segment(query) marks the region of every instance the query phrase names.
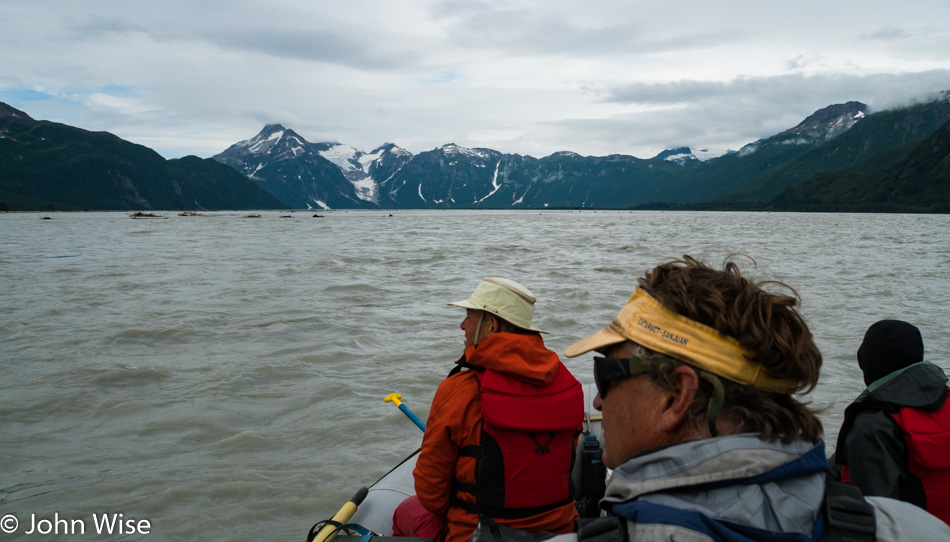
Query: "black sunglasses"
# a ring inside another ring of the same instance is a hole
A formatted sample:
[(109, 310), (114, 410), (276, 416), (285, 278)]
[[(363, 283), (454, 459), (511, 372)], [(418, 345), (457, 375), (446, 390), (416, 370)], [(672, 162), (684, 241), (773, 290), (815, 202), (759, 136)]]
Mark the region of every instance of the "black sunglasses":
[[(656, 358), (635, 357), (627, 358), (610, 358), (595, 356), (593, 368), (596, 386), (602, 401), (606, 396), (613, 380), (654, 372), (664, 363), (672, 362), (677, 365), (685, 365), (684, 363), (671, 358), (664, 357)], [(724, 401), (724, 388), (719, 378), (713, 374), (700, 370), (695, 370), (700, 378), (711, 385), (713, 392), (709, 399), (707, 410), (707, 416), (710, 434), (714, 437), (718, 435), (716, 421)]]
[(595, 356), (593, 367), (596, 386), (601, 399), (605, 399), (613, 380), (635, 376), (655, 371), (656, 367), (653, 359), (642, 357), (620, 358), (611, 358)]

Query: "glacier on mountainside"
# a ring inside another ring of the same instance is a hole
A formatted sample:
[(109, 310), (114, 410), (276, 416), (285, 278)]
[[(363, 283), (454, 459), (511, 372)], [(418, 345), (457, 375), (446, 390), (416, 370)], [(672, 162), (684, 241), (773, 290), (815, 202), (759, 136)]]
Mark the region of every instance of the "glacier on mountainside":
[(357, 198), (374, 203), (378, 202), (378, 185), (369, 172), (372, 163), (385, 152), (380, 148), (376, 154), (365, 154), (354, 147), (337, 143), (327, 143), (330, 147), (317, 153), (338, 167), (343, 173), (345, 178), (353, 185)]

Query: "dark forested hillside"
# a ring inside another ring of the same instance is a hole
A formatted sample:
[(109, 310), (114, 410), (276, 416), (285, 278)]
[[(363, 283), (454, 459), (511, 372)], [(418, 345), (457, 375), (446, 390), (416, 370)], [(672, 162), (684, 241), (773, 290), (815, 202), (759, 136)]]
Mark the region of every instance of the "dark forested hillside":
[(809, 180), (787, 190), (773, 202), (772, 208), (787, 210), (821, 211), (904, 212), (950, 213), (950, 122), (947, 122), (933, 134), (923, 140), (885, 149), (860, 166), (843, 171), (820, 173)]
[(39, 210), (58, 209), (93, 209), (98, 210), (276, 208), (286, 208), (282, 202), (233, 169), (209, 159), (190, 157), (168, 161), (147, 147), (128, 142), (106, 132), (92, 132), (52, 122), (34, 120), (24, 113), (0, 103), (0, 185), (0, 205), (7, 209)]

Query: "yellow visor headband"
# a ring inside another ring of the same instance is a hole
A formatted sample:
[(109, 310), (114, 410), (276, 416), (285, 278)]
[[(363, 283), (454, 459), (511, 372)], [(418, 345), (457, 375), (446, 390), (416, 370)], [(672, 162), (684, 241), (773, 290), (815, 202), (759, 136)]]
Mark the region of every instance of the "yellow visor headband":
[(798, 381), (786, 379), (778, 380), (767, 375), (763, 366), (748, 359), (752, 353), (745, 349), (732, 337), (725, 335), (710, 327), (673, 312), (666, 308), (642, 289), (637, 288), (630, 299), (610, 325), (612, 331), (647, 348), (657, 351), (726, 379), (742, 384), (788, 394), (794, 392), (798, 386)]

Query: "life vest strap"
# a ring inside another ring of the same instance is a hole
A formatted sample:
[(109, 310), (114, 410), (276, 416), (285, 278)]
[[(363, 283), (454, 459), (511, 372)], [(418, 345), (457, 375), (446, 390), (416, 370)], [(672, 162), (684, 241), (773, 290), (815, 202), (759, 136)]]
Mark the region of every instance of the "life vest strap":
[(458, 447), (458, 455), (465, 457), (473, 457), (478, 458), (485, 457), (485, 447), (481, 445), (474, 445), (470, 446)]
[(536, 515), (549, 511), (573, 502), (573, 499), (568, 499), (564, 501), (552, 504), (528, 508), (499, 508), (480, 506), (476, 503), (468, 501), (463, 501), (454, 496), (451, 499), (453, 506), (460, 508), (471, 514), (488, 516), (492, 518), (503, 519), (518, 519)]
[(494, 493), (503, 493), (505, 489), (505, 485), (503, 481), (502, 482), (490, 483), (476, 483), (474, 484), (460, 483), (455, 484), (458, 491), (463, 491), (477, 496)]
[(627, 523), (625, 518), (614, 516), (604, 516), (606, 517), (590, 518), (586, 519), (582, 518), (576, 519), (577, 537), (579, 542), (627, 542)]
[[(876, 524), (874, 508), (866, 501), (860, 489), (856, 486), (836, 481), (826, 476), (824, 511), (825, 519), (825, 538), (832, 540), (865, 541), (872, 542), (876, 540)], [(840, 538), (827, 538), (835, 535)]]

